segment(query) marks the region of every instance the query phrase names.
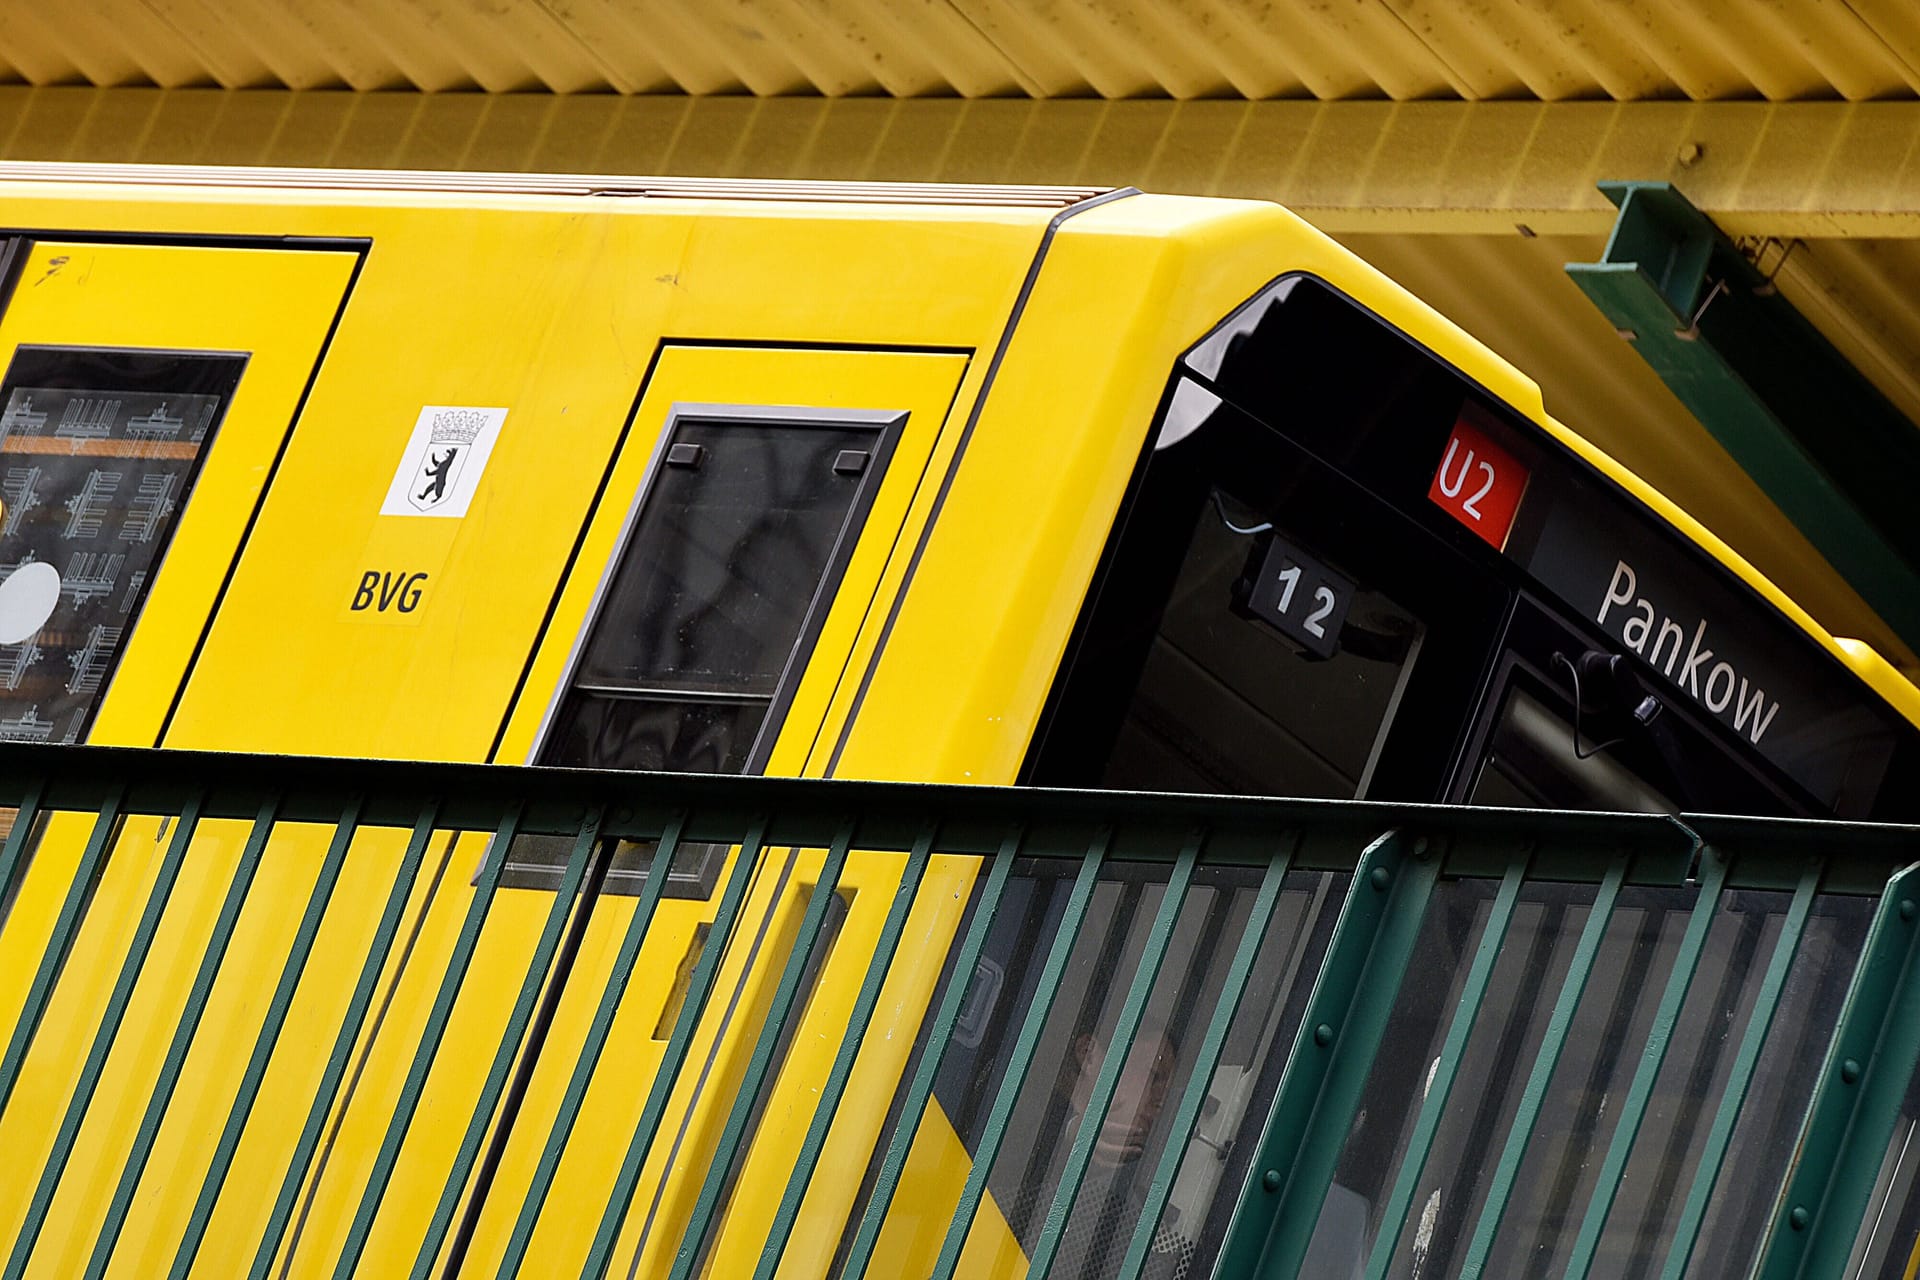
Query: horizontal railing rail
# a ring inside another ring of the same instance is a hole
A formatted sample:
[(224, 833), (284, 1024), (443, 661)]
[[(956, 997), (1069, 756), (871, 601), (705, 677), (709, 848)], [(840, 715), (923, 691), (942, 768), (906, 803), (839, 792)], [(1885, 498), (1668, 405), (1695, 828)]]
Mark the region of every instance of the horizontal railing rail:
[[(0, 1143), (20, 1156), (0, 1182), (8, 1276), (73, 1271), (480, 1274), (987, 1274), (1015, 1249), (1033, 1275), (1366, 1274), (1684, 1274), (1707, 1251), (1748, 1250), (1731, 1274), (1814, 1275), (1912, 1249), (1906, 1143), (1919, 1117), (1920, 967), (1912, 828), (1700, 815), (1669, 817), (0, 745), (0, 806), (16, 811), (0, 852)], [(558, 887), (514, 888), (501, 875), (515, 846), (550, 848)], [(719, 862), (707, 897), (671, 897), (667, 872), (694, 856)]]

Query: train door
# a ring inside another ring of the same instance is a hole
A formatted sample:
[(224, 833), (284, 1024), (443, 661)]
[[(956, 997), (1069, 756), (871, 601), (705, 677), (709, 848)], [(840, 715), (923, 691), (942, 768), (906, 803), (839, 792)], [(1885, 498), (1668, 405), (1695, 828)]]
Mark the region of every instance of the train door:
[[(0, 740), (155, 746), (348, 290), (359, 256), (353, 247), (226, 247), (20, 239), (11, 243), (13, 285), (0, 325)], [(75, 872), (91, 825), (77, 814), (46, 817), (4, 915), (8, 926), (0, 936), (0, 1019), (13, 1026), (36, 978), (36, 963), (75, 884), (92, 895), (16, 1084), (16, 1097), (40, 1097), (41, 1104), (9, 1107), (0, 1145), (20, 1158), (7, 1163), (0, 1202), (24, 1208), (31, 1188), (18, 1182), (48, 1148), (72, 1083), (70, 1069), (86, 1048), (159, 858), (110, 856), (100, 862), (97, 885)], [(158, 1057), (152, 1034), (170, 1012), (146, 1006), (131, 1019), (101, 1082), (106, 1094)], [(128, 1126), (91, 1122), (74, 1143), (70, 1167), (85, 1171)], [(117, 848), (143, 850), (157, 838), (154, 822), (129, 818), (119, 826)], [(64, 1192), (48, 1223), (51, 1238), (85, 1194)]]
[[(0, 567), (44, 565), (12, 590), (27, 613), (0, 597), (0, 643), (0, 739), (153, 746), (343, 299), (358, 258), (355, 252), (33, 241), (18, 245), (17, 283), (0, 319), (0, 359), (6, 362), (0, 409)], [(59, 601), (34, 629), (25, 625), (50, 590)]]
[[(663, 347), (537, 651), (496, 758), (568, 766), (796, 775), (823, 771), (825, 717), (904, 525), (969, 362), (965, 353), (668, 346)], [(710, 1169), (725, 1168), (730, 1189), (709, 1239), (711, 1274), (735, 1274), (743, 1249), (756, 1253), (808, 1123), (809, 1086), (823, 1077), (893, 894), (900, 859), (854, 855), (821, 917), (797, 998), (804, 1015), (754, 1091), (741, 1084), (780, 975), (796, 951), (826, 851), (772, 848), (763, 853), (724, 953), (707, 1020), (695, 1033), (614, 1256), (648, 1275), (664, 1268)], [(593, 1090), (567, 1149), (531, 1248), (559, 1270), (583, 1258), (714, 919), (739, 849), (688, 844), (673, 869), (597, 1076), (619, 1087)], [(485, 1268), (504, 1249), (574, 1059), (641, 886), (650, 848), (610, 848), (602, 888), (492, 1186), (481, 1191), (467, 1261)], [(536, 933), (569, 850), (522, 837), (510, 851), (489, 929)], [(945, 937), (965, 900), (959, 893), (921, 895), (931, 906), (908, 936)], [(743, 1097), (750, 1111), (731, 1157), (714, 1155), (730, 1114)], [(884, 1116), (851, 1106), (833, 1141), (855, 1141)], [(826, 1160), (814, 1194), (852, 1203), (858, 1176), (836, 1185)]]

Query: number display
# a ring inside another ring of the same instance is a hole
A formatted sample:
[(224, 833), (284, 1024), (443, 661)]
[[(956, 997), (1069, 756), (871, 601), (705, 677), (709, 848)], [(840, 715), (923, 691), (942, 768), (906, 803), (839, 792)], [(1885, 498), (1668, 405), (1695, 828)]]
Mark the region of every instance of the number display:
[(1269, 545), (1246, 603), (1249, 610), (1319, 657), (1330, 658), (1338, 650), (1339, 635), (1356, 590), (1353, 583), (1277, 536)]

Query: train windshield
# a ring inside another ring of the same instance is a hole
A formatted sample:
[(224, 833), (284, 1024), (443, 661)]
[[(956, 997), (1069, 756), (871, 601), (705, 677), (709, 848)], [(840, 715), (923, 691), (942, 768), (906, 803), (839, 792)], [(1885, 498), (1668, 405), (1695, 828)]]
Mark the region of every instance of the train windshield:
[(1064, 786), (1626, 810), (1870, 816), (1904, 731), (1853, 675), (1704, 551), (1588, 465), (1443, 362), (1319, 280), (1281, 278), (1190, 349), (1170, 383), (1151, 445), (1134, 478), (1028, 762), (1026, 781)]

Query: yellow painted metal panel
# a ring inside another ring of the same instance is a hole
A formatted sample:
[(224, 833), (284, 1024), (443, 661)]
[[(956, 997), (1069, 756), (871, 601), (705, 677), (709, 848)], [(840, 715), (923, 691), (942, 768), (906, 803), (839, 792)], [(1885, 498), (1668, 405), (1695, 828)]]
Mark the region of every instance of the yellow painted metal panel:
[[(554, 216), (474, 220), (452, 241), (430, 217), (387, 222), (356, 291), (356, 312), (340, 331), (300, 433), (294, 438), (169, 739), (169, 745), (223, 741), (257, 750), (355, 754), (377, 749), (429, 758), (480, 759), (488, 752), (611, 449), (661, 335), (855, 342), (885, 334), (947, 346), (982, 334), (982, 320), (1006, 306), (1021, 266), (1035, 227), (1011, 238), (990, 228), (930, 225), (908, 235), (878, 213), (819, 223), (795, 279), (795, 249), (757, 218), (618, 217), (591, 234), (589, 252), (571, 251), (576, 223)], [(422, 405), (504, 406), (509, 414), (469, 519), (380, 518), (380, 503)], [(365, 572), (428, 573), (426, 603), (404, 618), (350, 612), (349, 603)], [(1006, 283), (988, 295), (955, 286), (929, 292), (922, 272), (929, 257), (951, 260), (956, 280), (990, 262)], [(828, 276), (860, 304), (823, 318), (816, 302)], [(249, 711), (266, 689), (289, 696), (288, 715), (263, 720)], [(542, 272), (470, 271), (471, 260), (554, 264)], [(413, 334), (408, 356), (397, 363), (391, 333)], [(770, 205), (764, 218), (780, 224), (793, 216)]]
[[(888, 210), (799, 214), (796, 206), (727, 211), (649, 206), (644, 219), (603, 204), (607, 220), (588, 224), (554, 198), (472, 220), (477, 197), (407, 196), (420, 210), (270, 196), (252, 207), (208, 201), (150, 205), (140, 227), (370, 234), (376, 245), (265, 509), (170, 740), (246, 740), (483, 757), (605, 459), (660, 334), (916, 338), (936, 346), (979, 346), (997, 335), (1047, 211), (932, 211), (910, 225)], [(62, 1238), (84, 1239), (99, 1211), (190, 967), (240, 834), (228, 830), (198, 841), (153, 967), (152, 993), (77, 1158), (75, 1180), (56, 1207)], [(161, 1261), (196, 1188), (192, 1142), (220, 1118), (259, 1015), (256, 988), (239, 978), (216, 989), (203, 1032), (116, 1268), (140, 1275)], [(342, 1004), (351, 969), (317, 964), (302, 987), (217, 1216), (202, 1270), (216, 1275), (243, 1259), (317, 1070), (315, 1051)], [(383, 521), (374, 513), (419, 405), (463, 399), (508, 404), (510, 424), (488, 472), (516, 483), (482, 492), (468, 521)], [(462, 903), (475, 847), (434, 853), (444, 870), (438, 899), (416, 894), (418, 933), (406, 974), (388, 974), (388, 1036), (365, 1067), (365, 1091), (329, 1158), (350, 1173), (388, 1114), (379, 1091), (402, 1071)], [(457, 1111), (497, 1031), (542, 895), (509, 893), (490, 927), (433, 1089)], [(298, 832), (276, 837), (229, 964), (238, 975), (276, 970), (318, 852)], [(80, 1011), (63, 1004), (53, 1050), (78, 1052), (145, 884), (147, 861), (123, 859), (97, 902), (84, 954), (100, 958), (68, 975)], [(366, 555), (442, 557), (438, 619), (430, 604), (416, 626), (355, 626), (343, 598)], [(363, 838), (325, 925), (322, 954), (357, 955), (397, 847), (391, 838)], [(891, 354), (871, 357), (886, 367), (944, 369), (921, 424), (920, 451), (945, 416), (965, 356)], [(71, 226), (120, 222), (114, 203), (81, 197), (16, 203), (15, 214)], [(874, 521), (896, 520), (919, 479), (908, 450)], [(324, 1249), (339, 1206), (330, 1199), (325, 1179), (301, 1249)], [(800, 695), (791, 723), (814, 714), (840, 673), (832, 663)], [(471, 271), (472, 261), (538, 263), (580, 257), (576, 271)], [(863, 303), (826, 318), (816, 300), (847, 289)], [(726, 364), (708, 398), (752, 389)], [(862, 553), (853, 571), (870, 579), (891, 538)], [(49, 886), (72, 860), (49, 856), (42, 865)], [(797, 768), (813, 737), (803, 733), (784, 758)], [(793, 254), (790, 233), (814, 238), (818, 252)], [(858, 609), (830, 627), (824, 645), (859, 620)], [(470, 697), (442, 697), (447, 679), (465, 680)], [(810, 353), (830, 373), (849, 357)], [(394, 1202), (403, 1235), (411, 1200)], [(419, 715), (423, 695), (442, 710)], [(413, 339), (396, 354), (394, 331)], [(262, 716), (268, 697), (286, 706)]]
[[(676, 401), (909, 410), (908, 421), (787, 716), (767, 772), (797, 773), (811, 748), (827, 696), (840, 678), (842, 655), (863, 617), (934, 438), (946, 423), (968, 357), (957, 354), (670, 347), (661, 354), (541, 648), (501, 748), (502, 759), (520, 759), (527, 753), (654, 449), (668, 410)], [(729, 1027), (707, 1026), (693, 1044), (696, 1063), (712, 1055), (712, 1073), (696, 1092), (693, 1071), (667, 1117), (667, 1132), (680, 1134), (674, 1177), (663, 1177), (664, 1147), (640, 1187), (638, 1205), (621, 1249), (670, 1250), (709, 1163), (697, 1153), (711, 1150), (759, 1022), (752, 1013), (777, 979), (777, 958), (748, 970), (737, 955), (722, 969), (717, 1008), (739, 1007)], [(625, 1009), (615, 1039), (639, 1059), (611, 1057), (608, 1067), (631, 1087), (590, 1098), (535, 1248), (546, 1263), (582, 1257), (597, 1222), (580, 1211), (580, 1188), (607, 1185), (642, 1102), (652, 1037), (638, 1035), (659, 1016), (650, 999)], [(425, 1105), (458, 1113), (475, 1090), (547, 894), (509, 891), (497, 905), (460, 1007)], [(551, 1068), (538, 1073), (472, 1248), (483, 1266), (503, 1248), (601, 982), (617, 937), (608, 933), (577, 976), (581, 997), (563, 1006), (550, 1038)], [(311, 1230), (298, 1255), (315, 1263), (329, 1256), (352, 1213), (361, 1168), (376, 1148), (407, 1058), (404, 1033), (375, 1046), (355, 1107), (345, 1116), (334, 1169), (316, 1193)], [(371, 1247), (374, 1254), (408, 1254), (439, 1189), (409, 1172), (442, 1164), (460, 1133), (444, 1125), (411, 1138), (396, 1177), (404, 1189), (383, 1209)], [(897, 858), (857, 862), (846, 880), (853, 899), (835, 974), (861, 969), (898, 877)], [(805, 861), (784, 875), (768, 875), (748, 903), (741, 928), (749, 938), (766, 925), (776, 955), (780, 919), (797, 918)], [(644, 972), (670, 973), (695, 924), (711, 913), (708, 903), (669, 901), (638, 964)], [(450, 883), (430, 910), (418, 969), (452, 939), (468, 895)], [(826, 1034), (801, 1039), (778, 1089), (803, 1098), (832, 1053)], [(756, 1144), (745, 1180), (778, 1176), (755, 1169), (791, 1167), (777, 1152), (797, 1143), (805, 1116), (769, 1125)], [(904, 965), (889, 989), (895, 1004), (918, 1013), (931, 991), (938, 964)], [(951, 933), (964, 894), (932, 893), (915, 937)], [(823, 980), (823, 995), (807, 1016), (824, 1029), (844, 1013), (858, 983)], [(426, 978), (401, 983), (391, 1019), (399, 1027), (411, 1026), (433, 994)], [(901, 1070), (910, 1039), (873, 1054), (863, 1079), (889, 1081)], [(971, 864), (958, 859), (945, 878), (971, 877)], [(771, 1204), (746, 1195), (736, 1203), (770, 1212)], [(840, 1142), (859, 1144), (863, 1127), (856, 1122)], [(776, 1102), (767, 1115), (788, 1116), (792, 1109)], [(478, 846), (454, 864), (470, 867)], [(728, 1241), (744, 1237), (730, 1219)], [(858, 1187), (838, 1181), (846, 1197)]]

